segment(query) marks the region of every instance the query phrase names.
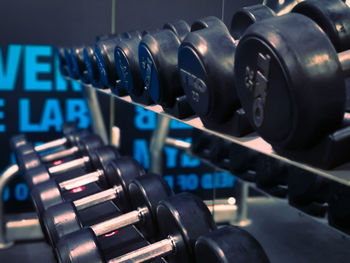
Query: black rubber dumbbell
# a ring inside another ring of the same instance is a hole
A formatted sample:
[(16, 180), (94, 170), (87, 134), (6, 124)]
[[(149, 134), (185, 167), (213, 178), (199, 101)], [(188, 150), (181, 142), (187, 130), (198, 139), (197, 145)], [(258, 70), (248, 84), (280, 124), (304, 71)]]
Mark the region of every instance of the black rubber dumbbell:
[[(239, 43), (236, 52), (235, 71), (238, 94), (250, 122), (262, 137), (276, 148), (291, 149), (300, 149), (309, 147), (315, 144), (328, 134), (340, 127), (343, 118), (346, 98), (344, 77), (349, 75), (346, 52), (338, 54), (326, 34), (311, 20), (304, 16), (297, 14), (289, 14), (284, 16), (267, 19), (253, 25), (248, 28)], [(303, 35), (298, 31), (303, 27)], [(314, 60), (316, 63), (307, 63)], [(324, 57), (328, 59), (318, 59)]]
[(142, 79), (139, 64), (138, 50), (138, 46), (141, 40), (141, 36), (150, 32), (146, 31), (142, 33), (136, 31), (130, 38), (117, 42), (115, 48), (114, 53), (115, 65), (118, 75), (120, 79), (120, 84), (127, 92), (130, 96), (133, 101), (147, 105), (153, 104), (154, 102), (146, 91), (145, 85)]
[(78, 79), (78, 76), (75, 75), (73, 70), (73, 66), (71, 56), (70, 49), (68, 48), (66, 48), (63, 50), (64, 54), (64, 59), (68, 75), (68, 77), (72, 78), (73, 79)]
[[(66, 123), (62, 125), (62, 129), (63, 137), (47, 142), (35, 147), (33, 150), (37, 152), (41, 152), (50, 151), (54, 149), (55, 148), (65, 146), (65, 147), (69, 147), (69, 145), (73, 144), (75, 139), (75, 135), (78, 130), (75, 123)], [(29, 142), (25, 134), (17, 134), (19, 135), (12, 136), (10, 139), (10, 147), (12, 152), (16, 153), (18, 148), (24, 145)], [(89, 132), (87, 130), (83, 130), (84, 134)]]
[(68, 71), (66, 62), (64, 56), (64, 48), (60, 47), (56, 47), (55, 49), (54, 47), (55, 56), (56, 56), (58, 60), (58, 64), (60, 72), (62, 76), (68, 76)]
[(119, 96), (123, 96), (127, 94), (124, 90), (120, 88), (118, 83), (119, 79), (115, 66), (114, 53), (115, 46), (122, 40), (124, 40), (130, 37), (130, 33), (127, 32), (122, 34), (117, 34), (102, 38), (96, 43), (94, 47), (94, 51), (99, 71), (99, 75), (104, 87), (113, 89)]
[[(58, 198), (61, 188), (64, 188), (61, 190), (70, 190), (83, 185), (96, 181), (104, 176), (102, 170), (108, 163), (117, 159), (121, 156), (118, 151), (114, 146), (104, 146), (88, 152), (88, 155), (80, 159), (78, 159), (62, 164), (63, 165), (67, 164), (67, 166), (62, 168), (60, 165), (48, 168), (46, 166), (42, 165), (36, 167), (27, 171), (24, 175), (30, 189), (33, 189), (32, 194), (33, 198), (39, 199), (34, 202), (44, 202), (41, 198), (45, 198), (48, 203), (52, 203), (49, 200)], [(77, 177), (81, 178), (80, 182), (73, 178), (68, 181), (64, 181), (68, 178), (63, 176), (66, 172), (78, 168), (82, 168), (82, 165), (89, 173)], [(51, 180), (53, 176), (59, 181)], [(46, 197), (46, 195), (49, 191), (50, 195)], [(55, 176), (59, 174), (59, 178)], [(41, 206), (46, 206), (43, 203)], [(54, 169), (58, 167), (58, 169)]]
[(330, 194), (330, 182), (321, 176), (300, 168), (292, 166), (288, 170), (288, 200), (290, 204), (305, 212), (314, 216), (324, 217), (328, 207), (327, 202), (329, 198)]
[[(231, 34), (234, 39), (239, 40), (249, 26), (260, 21), (279, 15), (286, 13), (286, 10), (282, 10), (282, 12), (277, 13), (271, 8), (267, 5), (263, 4), (256, 4), (258, 5), (247, 6), (243, 7), (235, 12), (231, 20), (230, 31)], [(287, 10), (291, 11), (291, 7)]]
[[(44, 214), (43, 223), (50, 238), (52, 246), (55, 246), (58, 240), (69, 233), (74, 233), (75, 236), (80, 235), (85, 236), (84, 231), (93, 231), (95, 236), (98, 237), (131, 225), (136, 225), (148, 241), (157, 237), (156, 208), (159, 202), (165, 199), (173, 193), (165, 181), (158, 174), (148, 174), (144, 176), (138, 177), (130, 182), (123, 183), (128, 189), (123, 188), (124, 197), (131, 201), (131, 205), (127, 210), (136, 209), (125, 214), (113, 217), (106, 220), (102, 217), (95, 225), (84, 225), (79, 217), (79, 210), (81, 210), (80, 200), (70, 202), (66, 202), (49, 208)], [(118, 194), (115, 201), (118, 207), (120, 197)], [(122, 176), (119, 180), (125, 180)]]
[(243, 229), (233, 226), (225, 226), (209, 233), (203, 235), (198, 238), (195, 244), (195, 262), (200, 263), (268, 263), (270, 262), (264, 250), (259, 242), (249, 233)]
[(84, 62), (87, 72), (89, 78), (92, 86), (96, 87), (97, 88), (105, 88), (103, 83), (101, 80), (100, 72), (97, 64), (97, 60), (93, 47), (86, 46), (83, 52)]
[[(34, 151), (32, 151), (33, 147), (31, 144), (27, 144), (19, 148), (19, 152), (23, 153), (17, 155), (17, 161), (21, 171), (24, 173), (25, 177), (29, 179), (28, 183), (30, 185), (39, 183), (44, 177), (38, 181), (36, 180), (42, 176), (37, 177), (36, 174), (42, 174), (46, 169), (46, 173), (58, 175), (70, 170), (77, 168), (83, 168), (90, 169), (90, 154), (95, 150), (100, 147), (104, 146), (102, 139), (98, 136), (93, 134), (82, 138), (80, 138), (75, 147), (70, 148), (66, 151), (55, 153), (57, 154), (52, 154), (55, 158), (60, 154), (60, 158), (68, 156), (74, 154), (77, 158), (70, 161), (64, 162), (62, 161), (54, 162), (53, 165), (47, 166), (42, 163), (42, 159), (39, 154)], [(27, 150), (22, 148), (28, 148), (29, 153), (25, 154), (25, 150)], [(35, 168), (39, 166), (42, 168)]]
[[(216, 226), (208, 209), (204, 203), (197, 197), (188, 193), (182, 193), (168, 198), (168, 199), (161, 201), (157, 207), (157, 217), (158, 227), (162, 240), (119, 257), (108, 261), (116, 263), (127, 262), (145, 262), (155, 258), (166, 257), (168, 263), (175, 262), (194, 262), (194, 245), (198, 237), (216, 229)], [(63, 237), (58, 243), (55, 251), (59, 262), (86, 262), (90, 263), (97, 262), (106, 262), (100, 252), (97, 239), (92, 230), (88, 231), (84, 231), (85, 235), (77, 236), (73, 233)], [(78, 250), (82, 253), (73, 253)]]
[(241, 136), (253, 131), (245, 117), (235, 90), (233, 69), (236, 44), (230, 33), (224, 23), (219, 19), (215, 17), (206, 17), (193, 23), (191, 27), (191, 31), (182, 42), (179, 48), (178, 55), (178, 65), (181, 77), (181, 81), (187, 100), (193, 109), (202, 121), (205, 127), (215, 130), (237, 136)]
[(308, 0), (306, 1), (292, 1), (293, 3), (289, 6), (288, 10), (284, 9), (276, 12), (276, 7), (261, 4), (245, 7), (237, 11), (232, 18), (230, 32), (235, 39), (239, 39), (247, 28), (254, 23), (279, 15), (285, 14), (289, 11), (302, 14), (314, 20), (324, 31), (329, 37), (338, 52), (347, 50), (350, 45), (350, 37), (349, 33), (350, 27), (350, 9), (342, 0)]
[(154, 102), (160, 104), (165, 111), (179, 118), (185, 118), (195, 114), (187, 102), (181, 85), (179, 72), (178, 71), (178, 47), (190, 30), (189, 26), (184, 20), (179, 20), (174, 22), (165, 24), (163, 30), (153, 33), (146, 34), (143, 36), (138, 48), (139, 64), (141, 74), (146, 90)]
[(35, 187), (32, 192), (32, 198), (38, 213), (41, 214), (50, 207), (67, 201), (61, 195), (66, 191), (73, 190), (75, 189), (91, 183), (98, 182), (103, 189), (108, 189), (108, 191), (101, 194), (101, 198), (105, 198), (104, 195), (109, 196), (119, 195), (120, 199), (120, 208), (125, 210), (126, 208), (130, 207), (130, 203), (126, 201), (127, 199), (125, 194), (118, 193), (121, 187), (115, 187), (121, 185), (126, 189), (129, 182), (137, 176), (142, 176), (145, 172), (143, 168), (133, 159), (129, 157), (123, 157), (115, 156), (111, 149), (106, 148), (104, 149), (98, 149), (101, 151), (96, 151), (94, 155), (96, 171), (88, 174), (78, 176), (66, 181), (48, 180)]
[(80, 47), (76, 48), (71, 48), (70, 52), (72, 64), (72, 72), (73, 70), (75, 76), (77, 76), (77, 79), (81, 80), (83, 84), (89, 84), (91, 83), (87, 70), (86, 66), (84, 62), (84, 53), (85, 47)]

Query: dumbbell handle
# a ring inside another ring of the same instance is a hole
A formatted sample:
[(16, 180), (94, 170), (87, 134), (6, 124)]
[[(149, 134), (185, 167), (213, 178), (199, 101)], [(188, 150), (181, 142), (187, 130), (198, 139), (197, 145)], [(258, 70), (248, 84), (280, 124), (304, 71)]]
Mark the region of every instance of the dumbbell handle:
[(46, 155), (41, 157), (41, 160), (45, 162), (51, 162), (60, 159), (68, 157), (73, 155), (80, 150), (79, 149), (79, 148), (75, 146), (68, 149), (54, 153)]
[(108, 263), (128, 263), (132, 262), (135, 263), (139, 263), (147, 261), (158, 257), (162, 257), (173, 253), (176, 251), (176, 244), (174, 238), (170, 236), (169, 235), (166, 239), (162, 240), (150, 245), (131, 252), (113, 259), (109, 260)]
[(117, 230), (127, 226), (135, 224), (142, 221), (145, 215), (149, 212), (148, 208), (144, 207), (142, 208), (138, 208), (138, 209), (111, 219), (105, 221), (101, 223), (93, 225), (89, 228), (94, 232), (96, 236), (100, 236), (108, 233), (114, 230)]
[(38, 152), (44, 151), (61, 146), (67, 143), (68, 142), (67, 138), (63, 137), (63, 138), (58, 139), (39, 145), (34, 147), (34, 150)]
[(74, 205), (77, 210), (82, 210), (96, 205), (113, 199), (117, 198), (119, 194), (122, 190), (122, 186), (114, 186), (114, 187), (107, 190), (103, 191), (97, 193), (74, 201), (73, 202)]
[(59, 182), (59, 187), (63, 190), (70, 190), (81, 186), (86, 185), (90, 183), (97, 182), (100, 178), (100, 177), (104, 175), (104, 171), (99, 169), (94, 172), (89, 173), (72, 179), (64, 181), (60, 183)]
[(345, 51), (338, 53), (339, 60), (341, 64), (343, 72), (344, 72), (346, 78), (350, 76), (350, 50), (346, 50), (348, 51)]
[(84, 157), (67, 162), (66, 162), (62, 164), (50, 167), (48, 170), (51, 175), (55, 174), (55, 175), (63, 173), (76, 168), (81, 168), (85, 166), (85, 164), (89, 162), (90, 160), (91, 159), (87, 156), (84, 156)]

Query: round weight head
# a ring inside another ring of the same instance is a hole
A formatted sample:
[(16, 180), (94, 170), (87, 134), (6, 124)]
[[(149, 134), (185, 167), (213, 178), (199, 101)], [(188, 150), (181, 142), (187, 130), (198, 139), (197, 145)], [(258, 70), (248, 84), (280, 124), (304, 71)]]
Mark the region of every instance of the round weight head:
[[(22, 173), (37, 166), (41, 165), (41, 161), (38, 153), (34, 152), (30, 152), (27, 154), (17, 154), (17, 156), (16, 157), (19, 168)], [(19, 150), (20, 152), (20, 149), (23, 147), (20, 147)], [(27, 146), (22, 146), (25, 147)], [(32, 147), (34, 146), (30, 146)], [(30, 148), (32, 149), (34, 148)]]
[(140, 72), (148, 93), (153, 100), (166, 107), (171, 107), (175, 104), (176, 98), (184, 94), (181, 85), (178, 70), (178, 48), (180, 45), (180, 41), (177, 35), (172, 30), (164, 30), (143, 36), (138, 48), (139, 64)]
[(28, 185), (29, 189), (33, 189), (35, 186), (51, 179), (50, 175), (46, 166), (42, 164), (27, 170), (23, 172), (26, 181)]
[(71, 76), (72, 78), (78, 80), (80, 76), (78, 66), (75, 60), (75, 49), (71, 48), (72, 49), (68, 49), (68, 53), (70, 62), (70, 66)]
[(27, 142), (27, 138), (25, 134), (17, 134), (19, 135), (12, 136), (10, 139), (10, 148), (12, 152), (17, 153), (17, 149), (21, 146), (25, 145), (28, 141)]
[(208, 121), (219, 123), (225, 122), (232, 118), (234, 111), (241, 107), (235, 90), (233, 69), (235, 49), (235, 44), (226, 27), (222, 21), (217, 19), (216, 25), (194, 31), (192, 27), (192, 32), (188, 34), (184, 41), (180, 45), (178, 53), (178, 65), (180, 73), (182, 86), (186, 95), (186, 99), (190, 104), (192, 108), (199, 116), (204, 118)]
[(191, 26), (191, 32), (200, 30), (211, 27), (215, 27), (217, 26), (221, 27), (223, 23), (222, 22), (220, 19), (214, 16), (209, 16), (196, 20)]
[(163, 29), (168, 29), (175, 33), (181, 41), (185, 38), (185, 37), (190, 31), (190, 27), (186, 21), (182, 20), (178, 20), (173, 22), (168, 23), (163, 26)]
[(94, 47), (95, 54), (98, 68), (100, 73), (101, 80), (106, 87), (115, 87), (117, 78), (117, 74), (115, 70), (114, 61), (114, 49), (116, 45), (121, 39), (120, 35), (116, 35), (112, 37), (104, 40), (99, 41)]
[(107, 164), (104, 170), (105, 179), (108, 185), (113, 186), (122, 186), (123, 191), (119, 192), (117, 202), (118, 207), (123, 211), (128, 211), (132, 209), (131, 202), (130, 203), (129, 184), (130, 182), (139, 176), (144, 176), (145, 172), (141, 165), (134, 160), (133, 158), (129, 157), (120, 157), (118, 160), (112, 161)]
[(59, 68), (61, 75), (66, 76), (68, 76), (67, 67), (66, 62), (64, 56), (64, 48), (55, 47), (54, 50), (55, 55), (58, 59), (59, 63)]
[(50, 207), (44, 212), (42, 221), (43, 221), (44, 228), (48, 238), (52, 246), (55, 247), (59, 239), (68, 234), (77, 231), (82, 228), (82, 224), (77, 216), (77, 211), (74, 205), (70, 202), (66, 202)]
[(64, 49), (64, 55), (65, 63), (67, 68), (68, 76), (72, 78), (74, 78), (74, 74), (72, 70), (72, 63), (70, 54), (70, 50), (68, 49)]
[(71, 133), (66, 135), (67, 140), (69, 145), (74, 146), (76, 146), (79, 142), (80, 141), (84, 138), (92, 134), (91, 133), (89, 130), (75, 130), (77, 131), (72, 131)]
[(263, 0), (263, 4), (267, 6), (273, 10), (278, 16), (290, 13), (294, 6), (298, 4), (300, 2), (305, 0), (285, 0), (281, 1), (271, 0)]
[(142, 208), (147, 208), (148, 212), (144, 216), (142, 222), (139, 223), (138, 226), (148, 240), (157, 238), (158, 233), (157, 233), (156, 210), (158, 203), (173, 194), (173, 193), (169, 186), (159, 175), (150, 173), (142, 177), (137, 178), (129, 184), (129, 193), (133, 209)]
[(87, 70), (88, 76), (92, 85), (95, 87), (101, 87), (100, 74), (97, 64), (96, 57), (94, 51), (92, 47), (86, 47), (83, 53), (85, 66)]
[(199, 237), (195, 245), (195, 252), (196, 262), (205, 263), (246, 263), (256, 262), (257, 263), (268, 263), (270, 262), (265, 252), (259, 242), (251, 235), (246, 231), (240, 228), (233, 226), (226, 226), (215, 231), (202, 235), (204, 236)]
[(74, 75), (78, 76), (79, 79), (82, 75), (85, 69), (85, 65), (83, 61), (83, 52), (84, 48), (73, 48), (71, 49), (72, 59), (72, 69), (74, 73)]
[(124, 40), (117, 45), (114, 52), (115, 58), (115, 66), (123, 88), (128, 91), (129, 94), (138, 96), (142, 93), (144, 89), (144, 85), (142, 80), (139, 66), (138, 51), (138, 46), (141, 40), (141, 36), (136, 36)]
[(35, 149), (32, 143), (31, 142), (27, 142), (22, 144), (20, 143), (18, 143), (18, 145), (15, 151), (16, 154), (19, 155), (24, 156), (29, 154), (36, 153)]
[(338, 52), (348, 50), (350, 46), (350, 9), (343, 1), (339, 0), (309, 0), (300, 3), (293, 8), (292, 12), (299, 13), (308, 17), (315, 21), (324, 31), (329, 37)]
[(272, 17), (276, 15), (274, 11), (270, 8), (268, 6), (261, 4), (257, 4), (259, 5), (256, 5), (244, 7), (237, 11), (233, 16), (231, 22), (230, 32), (233, 38), (237, 40), (240, 39), (246, 29), (251, 25), (264, 19)]
[[(80, 139), (78, 143), (77, 144), (77, 148), (78, 146), (80, 156), (89, 156), (91, 159), (91, 156), (95, 150), (104, 145), (104, 144), (100, 136), (93, 134), (90, 135)], [(89, 164), (90, 166), (93, 165), (90, 161)]]
[(33, 188), (32, 192), (31, 193), (33, 203), (37, 213), (40, 218), (41, 218), (44, 212), (45, 211), (50, 207), (64, 202), (63, 197), (62, 199), (61, 193), (57, 184), (53, 179), (50, 180), (42, 183)]
[(199, 236), (217, 229), (215, 223), (206, 205), (197, 197), (188, 193), (180, 193), (160, 202), (157, 208), (157, 220), (159, 229), (161, 236), (165, 238), (169, 235), (174, 238), (176, 245), (176, 250), (175, 254), (169, 255), (167, 259), (169, 263), (180, 262), (187, 263), (194, 262), (194, 245)]
[(77, 125), (76, 123), (72, 122), (67, 122), (62, 125), (62, 132), (64, 136), (67, 136), (74, 132), (78, 130)]
[[(310, 18), (297, 14), (289, 14), (280, 17), (276, 17), (264, 20), (249, 27), (240, 41), (236, 51), (235, 68), (237, 92), (247, 116), (251, 124), (261, 136), (275, 147), (291, 148), (302, 148), (312, 145), (339, 125), (343, 119), (345, 100), (345, 84), (341, 67), (337, 54), (328, 38), (324, 33)], [(303, 34), (300, 34), (300, 28), (303, 28)]]
[(55, 251), (56, 257), (58, 262), (63, 263), (83, 263), (81, 262), (90, 263), (95, 263), (106, 262), (99, 247), (97, 240), (92, 230), (88, 228), (72, 233), (61, 238), (57, 244)]
[(102, 169), (108, 165), (111, 161), (114, 161), (120, 157), (120, 154), (117, 148), (113, 146), (107, 145), (109, 146), (104, 146), (94, 149), (91, 150), (89, 154), (91, 166), (95, 169)]

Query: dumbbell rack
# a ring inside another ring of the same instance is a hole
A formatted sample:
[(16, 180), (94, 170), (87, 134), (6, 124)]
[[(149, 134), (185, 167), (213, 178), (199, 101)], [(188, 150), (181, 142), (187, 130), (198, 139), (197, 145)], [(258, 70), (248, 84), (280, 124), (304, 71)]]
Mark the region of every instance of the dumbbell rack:
[[(129, 96), (119, 97), (114, 94), (109, 90), (96, 89), (89, 85), (84, 85), (84, 92), (87, 99), (88, 105), (98, 105), (96, 92), (101, 93), (110, 97), (110, 123), (113, 125), (115, 114), (118, 114), (116, 110), (116, 103), (126, 103), (138, 106), (156, 113), (158, 117), (157, 126), (152, 135), (150, 145), (151, 162), (150, 169), (155, 172), (162, 172), (162, 150), (164, 146), (170, 146), (175, 147), (191, 155), (189, 143), (168, 137), (169, 125), (171, 119), (173, 119), (224, 139), (277, 159), (288, 164), (301, 168), (334, 182), (350, 186), (350, 163), (343, 165), (332, 170), (325, 170), (317, 168), (301, 162), (297, 162), (276, 154), (273, 150), (271, 146), (255, 133), (253, 133), (241, 138), (231, 136), (224, 134), (205, 128), (198, 117), (192, 117), (182, 120), (174, 117), (164, 112), (160, 105), (155, 105), (147, 106), (133, 102)], [(320, 218), (311, 216), (289, 205), (287, 201), (279, 198), (266, 198), (267, 202), (248, 198), (248, 187), (255, 187), (258, 191), (265, 192), (261, 189), (257, 188), (254, 184), (240, 180), (241, 196), (239, 200), (234, 222), (243, 226), (248, 225), (250, 221), (248, 215), (247, 207), (253, 203), (258, 206), (263, 206), (273, 204), (281, 210), (281, 214), (287, 213), (289, 217), (293, 217), (301, 218), (305, 225), (305, 228), (314, 228), (324, 236), (338, 237), (345, 240), (344, 246), (347, 247), (350, 243), (347, 243), (350, 239), (349, 235), (329, 226), (326, 218)], [(94, 124), (96, 119), (101, 119), (100, 110), (96, 111), (94, 107), (90, 108)], [(96, 132), (101, 132), (106, 134), (106, 128), (101, 126), (94, 127)], [(111, 136), (110, 141), (113, 141), (113, 127), (109, 127)], [(202, 159), (202, 161), (215, 167), (215, 165), (207, 161)], [(339, 247), (340, 244), (331, 244)], [(222, 168), (216, 167), (219, 171)], [(270, 194), (264, 193), (268, 196)]]

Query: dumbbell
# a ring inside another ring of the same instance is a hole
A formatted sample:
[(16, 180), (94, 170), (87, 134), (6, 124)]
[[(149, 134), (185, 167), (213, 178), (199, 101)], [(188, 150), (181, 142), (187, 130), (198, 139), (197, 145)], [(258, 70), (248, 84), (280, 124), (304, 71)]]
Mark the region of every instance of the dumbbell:
[[(130, 33), (124, 33), (122, 34), (117, 34), (102, 38), (96, 43), (94, 47), (94, 51), (96, 58), (97, 64), (99, 71), (99, 75), (104, 87), (113, 89), (117, 88), (117, 82), (119, 79), (115, 66), (114, 54), (114, 50), (117, 43), (130, 37)], [(119, 88), (118, 90), (120, 96), (126, 95), (125, 91)]]
[[(338, 52), (347, 50), (350, 45), (350, 37), (349, 33), (350, 27), (350, 9), (343, 1), (339, 0), (307, 0), (296, 3), (300, 1), (293, 1), (294, 9), (288, 8), (294, 13), (299, 13), (308, 17), (315, 21), (324, 31), (330, 39)], [(235, 13), (232, 18), (230, 32), (235, 39), (239, 39), (247, 28), (251, 25), (262, 20), (287, 13), (284, 10), (277, 12), (265, 5), (260, 4), (241, 8)]]
[[(82, 138), (76, 137), (77, 141), (75, 146), (66, 150), (41, 157), (37, 152), (33, 151), (33, 146), (29, 143), (19, 147), (18, 152), (22, 153), (17, 155), (17, 161), (21, 171), (24, 173), (27, 178), (33, 178), (31, 177), (40, 178), (34, 174), (38, 173), (42, 174), (45, 168), (49, 174), (53, 174), (57, 175), (76, 168), (84, 168), (89, 169), (90, 158), (89, 155), (96, 149), (104, 145), (102, 139), (97, 135), (93, 134)], [(73, 155), (73, 154), (81, 158), (74, 159), (70, 161), (65, 162), (59, 161), (57, 165), (55, 162), (52, 166), (45, 166), (42, 162), (43, 158), (45, 160), (51, 159), (54, 160), (57, 158), (64, 158)], [(30, 179), (34, 184), (39, 183), (40, 179), (38, 181)], [(38, 168), (35, 170), (36, 167), (42, 165), (43, 165), (43, 168)], [(33, 183), (29, 183), (30, 185)], [(35, 169), (32, 171), (30, 170)]]
[[(270, 18), (250, 26), (241, 39), (236, 50), (235, 69), (237, 91), (244, 109), (251, 124), (263, 138), (276, 148), (293, 149), (300, 149), (312, 146), (325, 136), (339, 127), (343, 119), (345, 103), (345, 83), (344, 79), (349, 73), (349, 56), (347, 51), (338, 54), (326, 34), (311, 19), (299, 14), (289, 14), (283, 16)], [(304, 30), (300, 34), (300, 28)]]
[[(285, 9), (281, 12), (275, 12), (275, 10), (264, 4), (255, 4), (257, 5), (247, 6), (243, 7), (234, 13), (231, 20), (230, 31), (231, 34), (234, 39), (239, 40), (242, 36), (247, 28), (251, 25), (255, 23), (278, 15), (285, 14)], [(297, 4), (293, 0), (293, 5)], [(289, 11), (291, 10), (289, 7)]]
[(163, 26), (163, 30), (153, 33), (146, 34), (143, 36), (138, 48), (139, 64), (141, 75), (146, 89), (153, 101), (159, 104), (166, 110), (173, 108), (178, 104), (179, 110), (176, 117), (184, 118), (194, 114), (190, 107), (184, 99), (184, 93), (181, 86), (180, 77), (178, 70), (178, 47), (190, 30), (189, 26), (184, 20), (179, 20), (172, 23), (168, 23)]
[[(63, 202), (62, 195), (62, 190), (74, 189), (73, 186), (77, 187), (101, 180), (110, 180), (113, 174), (108, 174), (103, 170), (109, 162), (116, 160), (120, 157), (119, 153), (113, 146), (106, 146), (90, 153), (89, 158), (89, 163), (90, 169), (95, 169), (95, 171), (78, 177), (82, 181), (79, 181), (75, 178), (65, 181), (56, 182), (56, 180), (51, 180), (51, 176), (54, 175), (42, 166), (39, 166), (30, 170), (25, 174), (26, 178), (33, 187), (31, 192), (32, 200), (38, 213), (40, 215), (50, 206)], [(117, 174), (115, 170), (113, 175)]]
[(98, 70), (97, 60), (93, 47), (86, 46), (83, 52), (84, 62), (90, 81), (92, 85), (93, 86), (97, 88), (104, 88), (101, 80), (100, 73), (99, 68)]
[[(194, 245), (198, 237), (217, 228), (208, 209), (204, 203), (197, 197), (188, 193), (180, 193), (159, 202), (157, 209), (157, 221), (160, 237), (164, 239), (150, 245), (128, 253), (125, 255), (109, 260), (108, 263), (135, 262), (145, 262), (155, 258), (166, 257), (168, 263), (175, 262), (194, 262)], [(65, 236), (59, 240), (55, 251), (59, 262), (67, 263), (68, 262), (85, 262), (89, 263), (98, 262), (106, 262), (99, 250), (99, 245), (96, 236), (90, 227), (88, 231), (83, 231), (84, 235), (75, 235), (75, 232)], [(74, 253), (78, 251), (81, 253)]]
[(208, 17), (198, 20), (192, 24), (191, 31), (186, 37), (181, 44), (178, 51), (178, 65), (181, 78), (181, 83), (188, 101), (195, 113), (199, 116), (205, 127), (238, 136), (244, 135), (252, 131), (248, 123), (245, 119), (238, 97), (235, 90), (233, 69), (235, 48), (235, 40), (231, 37), (230, 33), (224, 23), (219, 19), (215, 17)]
[(120, 79), (120, 83), (123, 89), (127, 91), (133, 101), (147, 105), (153, 104), (154, 103), (150, 96), (146, 91), (144, 83), (142, 79), (139, 65), (138, 48), (142, 36), (150, 32), (145, 31), (144, 33), (136, 32), (129, 38), (118, 42), (115, 47), (114, 53), (115, 65), (117, 73)]
[(79, 48), (74, 48), (70, 49), (70, 52), (72, 64), (72, 70), (75, 76), (79, 79), (85, 84), (87, 84), (91, 83), (88, 75), (86, 66), (84, 62), (84, 53), (85, 47), (77, 47)]
[(350, 34), (348, 33), (350, 30), (350, 8), (346, 5), (344, 1), (340, 0), (308, 0), (302, 2), (298, 4), (293, 8), (292, 12), (299, 13), (308, 17), (315, 21), (323, 30), (327, 34), (334, 46), (337, 51), (339, 52), (347, 50), (350, 48)]
[[(63, 137), (40, 145), (35, 147), (34, 151), (38, 152), (42, 152), (54, 149), (55, 148), (63, 146), (66, 146), (66, 144), (71, 144), (71, 139), (73, 142), (75, 138), (70, 136), (76, 132), (77, 132), (77, 128), (75, 123), (66, 123), (62, 125), (62, 129)], [(10, 147), (13, 152), (16, 152), (18, 147), (25, 145), (25, 144), (29, 142), (25, 134), (17, 134), (19, 135), (12, 136), (10, 139)], [(83, 130), (85, 135), (88, 131)]]
[(59, 69), (62, 76), (68, 76), (68, 71), (66, 62), (64, 56), (64, 48), (60, 47), (58, 47), (54, 48), (55, 55), (57, 56), (57, 57), (59, 65)]
[[(98, 237), (120, 229), (130, 225), (137, 225), (147, 240), (157, 237), (156, 208), (159, 202), (165, 199), (173, 193), (165, 181), (159, 175), (151, 173), (144, 176), (134, 178), (131, 182), (127, 181), (122, 184), (123, 186), (120, 192), (123, 192), (123, 197), (129, 199), (132, 205), (126, 210), (136, 209), (132, 211), (118, 216), (112, 217), (107, 220), (100, 216), (100, 220), (94, 225), (86, 225), (79, 219), (79, 211), (82, 205), (86, 209), (86, 204), (81, 205), (82, 201), (78, 200), (71, 202), (67, 202), (48, 208), (43, 217), (43, 223), (53, 246), (55, 246), (58, 240), (65, 235), (75, 232), (75, 236), (80, 235), (85, 236), (84, 231), (93, 231), (94, 235)], [(115, 198), (118, 206), (120, 197), (118, 193)], [(120, 182), (124, 180), (122, 173), (120, 179)]]
[(262, 3), (267, 6), (271, 8), (277, 14), (281, 15), (289, 13), (295, 5), (305, 0), (286, 0), (282, 1), (268, 0), (263, 0)]
[(233, 226), (225, 226), (209, 233), (203, 235), (198, 238), (195, 244), (195, 258), (197, 263), (268, 263), (270, 262), (264, 250), (259, 242), (249, 233), (243, 229)]
[(73, 79), (78, 79), (78, 78), (77, 74), (76, 76), (73, 70), (73, 66), (72, 62), (70, 49), (66, 48), (64, 50), (64, 59), (65, 63), (64, 63), (67, 67), (68, 78), (69, 77)]

